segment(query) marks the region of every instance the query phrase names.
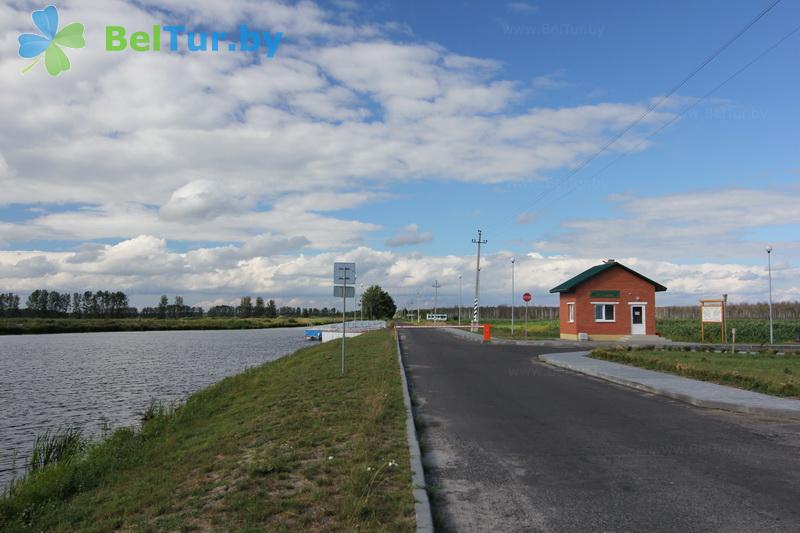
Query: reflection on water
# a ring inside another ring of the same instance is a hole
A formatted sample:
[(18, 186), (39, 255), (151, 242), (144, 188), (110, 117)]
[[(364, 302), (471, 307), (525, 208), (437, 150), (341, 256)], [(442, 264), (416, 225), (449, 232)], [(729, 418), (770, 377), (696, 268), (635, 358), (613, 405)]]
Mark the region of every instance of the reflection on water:
[(68, 426), (80, 427), (86, 435), (98, 435), (106, 424), (110, 429), (138, 424), (139, 415), (153, 399), (169, 402), (184, 399), (191, 393), (245, 369), (289, 354), (306, 344), (302, 330), (293, 328), (259, 330), (89, 333), (15, 336), (0, 336), (0, 491), (15, 474), (20, 475), (37, 433)]

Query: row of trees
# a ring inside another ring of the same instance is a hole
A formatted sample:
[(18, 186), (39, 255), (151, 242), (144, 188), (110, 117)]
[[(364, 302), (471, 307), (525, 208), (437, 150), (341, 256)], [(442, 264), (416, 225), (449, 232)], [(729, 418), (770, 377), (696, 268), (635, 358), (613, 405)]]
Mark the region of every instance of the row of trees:
[(14, 312), (19, 310), (20, 301), (20, 297), (12, 293), (2, 293), (0, 296), (0, 315), (4, 314), (7, 312)]
[(118, 318), (138, 315), (137, 310), (129, 306), (127, 295), (120, 291), (87, 291), (82, 293), (76, 292), (72, 294), (42, 289), (37, 289), (28, 296), (25, 310), (19, 310), (19, 297), (10, 293), (5, 296), (4, 300), (16, 302), (16, 306), (6, 306), (6, 315), (22, 314), (28, 316), (48, 317), (53, 316), (70, 316), (78, 318), (87, 317), (99, 317)]
[(279, 316), (302, 317), (330, 316), (336, 314), (336, 308), (307, 308), (284, 306), (278, 308), (274, 300), (266, 301), (261, 297), (242, 296), (239, 306), (221, 305), (211, 307), (207, 312), (201, 307), (195, 307), (186, 305), (182, 296), (175, 296), (171, 304), (167, 295), (161, 295), (158, 305), (140, 309), (129, 306), (128, 296), (122, 291), (89, 291), (73, 294), (37, 289), (28, 296), (24, 309), (20, 309), (20, 297), (12, 293), (0, 293), (0, 316), (11, 317), (20, 317), (123, 318), (134, 317), (163, 319), (172, 318), (233, 317), (248, 318), (252, 317), (275, 318)]

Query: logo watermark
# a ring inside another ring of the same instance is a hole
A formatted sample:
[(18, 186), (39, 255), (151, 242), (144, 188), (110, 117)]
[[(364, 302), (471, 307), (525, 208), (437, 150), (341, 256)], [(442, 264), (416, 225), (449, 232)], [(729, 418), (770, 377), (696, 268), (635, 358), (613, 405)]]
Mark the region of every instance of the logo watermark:
[(71, 23), (59, 31), (59, 15), (55, 6), (51, 5), (43, 9), (32, 13), (32, 20), (42, 35), (29, 33), (22, 34), (18, 37), (19, 47), (19, 55), (24, 58), (36, 58), (34, 62), (24, 69), (22, 73), (27, 73), (44, 57), (46, 70), (52, 76), (56, 76), (65, 71), (70, 69), (71, 65), (68, 57), (61, 47), (76, 48), (83, 48), (85, 44), (83, 23)]
[[(243, 23), (236, 32), (188, 30), (184, 25), (163, 26), (155, 23), (150, 30), (129, 32), (123, 25), (110, 25), (105, 27), (105, 52), (118, 52), (129, 50), (136, 52), (158, 51), (179, 52), (217, 52), (221, 50), (258, 53), (262, 51), (267, 58), (273, 58), (277, 52), (283, 36), (282, 32), (255, 31)], [(59, 31), (59, 12), (53, 4), (42, 9), (32, 13), (32, 19), (41, 34), (27, 33), (19, 35), (19, 55), (24, 58), (36, 60), (22, 70), (23, 74), (29, 72), (43, 57), (46, 70), (53, 77), (71, 68), (70, 60), (62, 48), (85, 48), (84, 24), (76, 23), (69, 24)], [(228, 38), (239, 39), (234, 42)]]
[[(168, 51), (208, 52), (219, 52), (221, 42), (229, 36), (226, 32), (216, 31), (186, 31), (186, 27), (181, 25), (173, 26), (166, 26), (154, 25), (150, 33), (143, 31), (132, 32), (129, 37), (126, 28), (122, 26), (107, 26), (105, 33), (105, 47), (106, 51), (116, 52), (130, 49), (137, 52), (156, 51), (162, 51), (162, 31), (168, 33)], [(263, 47), (265, 55), (269, 58), (273, 58), (277, 51), (283, 35), (282, 31), (276, 33), (253, 31), (246, 25), (240, 25), (237, 35), (240, 42), (229, 42), (225, 48), (229, 51), (257, 52)]]

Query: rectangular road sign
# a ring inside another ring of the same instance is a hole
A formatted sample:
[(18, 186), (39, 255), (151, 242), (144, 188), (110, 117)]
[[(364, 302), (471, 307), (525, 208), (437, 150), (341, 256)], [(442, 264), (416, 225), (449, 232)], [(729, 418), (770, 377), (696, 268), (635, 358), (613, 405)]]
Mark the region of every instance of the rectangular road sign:
[(340, 263), (338, 262), (334, 264), (334, 285), (354, 285), (356, 280), (355, 263)]
[[(352, 286), (343, 287), (345, 286), (334, 286), (334, 297), (343, 298), (341, 297), (350, 298), (355, 298), (355, 288)], [(345, 289), (346, 289), (346, 294), (343, 294)]]

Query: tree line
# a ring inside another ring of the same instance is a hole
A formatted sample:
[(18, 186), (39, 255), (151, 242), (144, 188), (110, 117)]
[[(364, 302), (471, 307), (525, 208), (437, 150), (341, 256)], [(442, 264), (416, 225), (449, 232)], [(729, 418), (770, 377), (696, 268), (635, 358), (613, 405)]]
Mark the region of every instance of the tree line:
[(13, 293), (0, 293), (0, 317), (77, 318), (145, 318), (168, 319), (213, 317), (264, 318), (275, 318), (279, 316), (294, 317), (314, 317), (335, 315), (337, 311), (335, 307), (329, 308), (306, 308), (286, 306), (278, 307), (273, 299), (266, 301), (261, 297), (243, 296), (238, 306), (224, 305), (217, 305), (205, 310), (201, 307), (185, 305), (183, 296), (175, 296), (171, 303), (168, 295), (162, 295), (157, 305), (140, 309), (129, 305), (128, 295), (120, 291), (90, 291), (70, 293), (44, 289), (37, 289), (29, 295), (22, 309), (20, 296)]

